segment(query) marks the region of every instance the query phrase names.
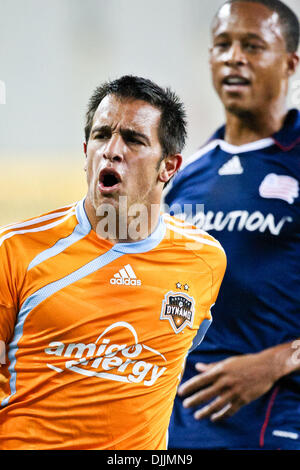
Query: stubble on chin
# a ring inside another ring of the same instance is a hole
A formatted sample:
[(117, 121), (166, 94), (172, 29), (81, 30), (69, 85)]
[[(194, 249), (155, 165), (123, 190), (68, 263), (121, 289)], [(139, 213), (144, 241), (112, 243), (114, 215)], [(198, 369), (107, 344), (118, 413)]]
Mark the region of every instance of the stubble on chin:
[(253, 112), (248, 109), (236, 104), (229, 104), (224, 106), (227, 112), (246, 122), (251, 122), (251, 121), (253, 117)]

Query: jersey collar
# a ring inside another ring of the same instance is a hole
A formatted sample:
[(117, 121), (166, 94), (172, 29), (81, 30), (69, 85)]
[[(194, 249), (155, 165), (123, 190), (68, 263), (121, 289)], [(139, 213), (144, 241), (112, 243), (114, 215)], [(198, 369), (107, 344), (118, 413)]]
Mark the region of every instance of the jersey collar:
[[(291, 109), (288, 113), (284, 122), (284, 124), (281, 130), (271, 136), (274, 142), (280, 149), (284, 151), (288, 151), (294, 148), (300, 141), (300, 112), (296, 109)], [(216, 140), (224, 140), (225, 132), (225, 124), (215, 132), (209, 140), (209, 142)]]
[[(126, 254), (135, 253), (144, 253), (150, 251), (160, 244), (164, 237), (166, 232), (166, 225), (162, 216), (160, 216), (159, 221), (154, 231), (145, 239), (140, 241), (129, 243), (118, 243), (112, 246), (112, 250), (118, 252)], [(91, 230), (91, 225), (85, 210), (84, 205), (85, 198), (76, 203), (76, 215), (78, 222), (81, 226), (87, 235)]]
[(277, 145), (284, 151), (288, 151), (294, 148), (300, 141), (300, 113), (297, 109), (293, 109), (288, 112), (283, 127), (280, 131), (276, 133), (272, 136), (276, 145)]

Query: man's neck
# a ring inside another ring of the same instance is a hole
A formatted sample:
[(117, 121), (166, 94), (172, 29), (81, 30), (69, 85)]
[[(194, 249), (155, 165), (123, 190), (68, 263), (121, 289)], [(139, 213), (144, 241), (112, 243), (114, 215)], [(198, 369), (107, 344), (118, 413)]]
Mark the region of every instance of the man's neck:
[(242, 113), (238, 114), (226, 111), (226, 120), (225, 141), (233, 145), (239, 146), (245, 144), (257, 141), (271, 136), (282, 128), (287, 112), (285, 107), (281, 107), (281, 109), (274, 109), (267, 112), (263, 110), (261, 112), (253, 113)]
[(159, 222), (160, 212), (160, 204), (153, 204), (148, 207), (144, 205), (142, 211), (132, 215), (128, 214), (128, 211), (112, 211), (112, 213), (104, 216), (105, 217), (97, 217), (96, 212), (94, 208), (87, 197), (85, 201), (85, 209), (93, 231), (96, 232), (99, 237), (108, 240), (114, 245), (118, 243), (132, 243), (144, 240), (150, 236), (155, 230)]

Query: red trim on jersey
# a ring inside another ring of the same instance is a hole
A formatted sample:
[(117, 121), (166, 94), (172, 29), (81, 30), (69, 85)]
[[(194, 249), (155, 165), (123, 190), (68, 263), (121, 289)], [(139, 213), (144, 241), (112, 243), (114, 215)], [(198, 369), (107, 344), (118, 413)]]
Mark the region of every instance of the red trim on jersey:
[(281, 144), (275, 139), (273, 138), (275, 143), (281, 150), (285, 151), (289, 151), (293, 149), (299, 142), (300, 144), (300, 137), (298, 137), (294, 142), (287, 146), (285, 146)]
[(260, 447), (264, 447), (264, 438), (266, 430), (267, 427), (269, 422), (271, 411), (275, 401), (275, 399), (279, 390), (279, 386), (277, 386), (274, 390), (269, 401), (269, 402), (266, 413), (265, 420), (261, 429), (260, 436)]

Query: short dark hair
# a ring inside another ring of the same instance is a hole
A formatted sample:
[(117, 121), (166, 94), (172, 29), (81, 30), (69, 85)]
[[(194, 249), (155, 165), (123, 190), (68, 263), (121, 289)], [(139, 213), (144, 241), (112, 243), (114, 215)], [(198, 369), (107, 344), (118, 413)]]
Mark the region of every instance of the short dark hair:
[(159, 140), (163, 150), (162, 158), (180, 153), (184, 147), (187, 133), (186, 128), (186, 113), (183, 104), (175, 93), (169, 88), (163, 89), (149, 79), (130, 75), (126, 75), (112, 81), (108, 81), (95, 89), (89, 101), (86, 115), (85, 138), (87, 143), (89, 139), (94, 115), (101, 101), (108, 95), (114, 95), (122, 99), (127, 99), (142, 100), (161, 110), (161, 115), (158, 132)]
[(300, 28), (299, 21), (295, 13), (285, 4), (279, 0), (227, 0), (219, 9), (215, 16), (216, 17), (223, 6), (227, 4), (237, 3), (242, 2), (246, 2), (262, 4), (268, 8), (272, 11), (278, 13), (283, 35), (286, 43), (286, 48), (288, 52), (296, 52), (298, 48), (299, 44)]

